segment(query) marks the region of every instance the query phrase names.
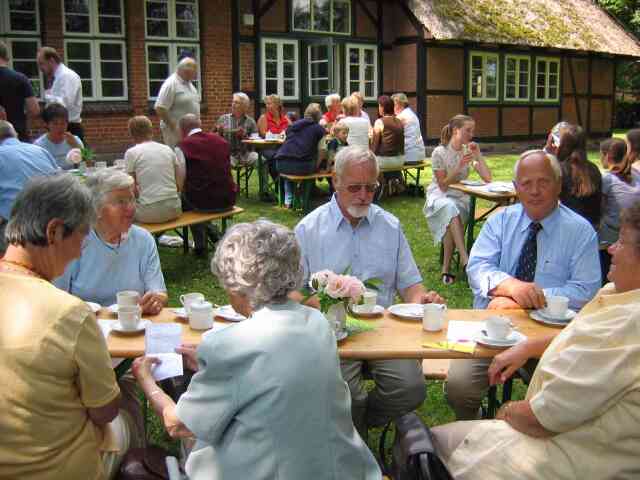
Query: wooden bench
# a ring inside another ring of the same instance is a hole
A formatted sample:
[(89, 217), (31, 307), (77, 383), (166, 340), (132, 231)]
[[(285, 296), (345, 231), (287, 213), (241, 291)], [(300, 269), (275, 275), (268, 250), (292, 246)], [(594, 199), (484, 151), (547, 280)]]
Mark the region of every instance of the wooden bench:
[(430, 380), (440, 380), (442, 381), (447, 379), (450, 363), (450, 359), (426, 359), (428, 360), (423, 360), (422, 365), (423, 372), (425, 379)]
[(170, 230), (177, 230), (182, 228), (183, 250), (185, 254), (188, 252), (189, 244), (188, 227), (194, 225), (212, 222), (210, 221), (221, 220), (222, 233), (226, 232), (227, 220), (237, 214), (243, 213), (244, 209), (235, 206), (226, 212), (210, 213), (192, 211), (184, 212), (181, 216), (174, 220), (162, 223), (135, 223), (140, 227), (145, 229), (155, 236), (159, 235), (163, 232)]
[[(331, 172), (322, 171), (306, 175), (298, 175), (280, 174), (279, 202), (280, 206), (284, 206), (284, 190), (283, 179), (291, 181), (296, 184), (302, 183), (302, 197), (301, 200), (295, 192), (293, 207), (300, 205), (304, 214), (309, 213), (311, 192), (317, 180), (329, 178), (333, 175)], [(406, 185), (409, 179), (415, 183), (412, 186), (412, 194), (417, 194), (423, 190), (419, 183), (420, 179), (420, 172), (425, 168), (431, 165), (430, 160), (426, 160), (415, 164), (406, 164), (397, 168), (381, 169), (381, 173), (401, 172), (404, 178)], [(415, 173), (411, 171), (416, 169)]]

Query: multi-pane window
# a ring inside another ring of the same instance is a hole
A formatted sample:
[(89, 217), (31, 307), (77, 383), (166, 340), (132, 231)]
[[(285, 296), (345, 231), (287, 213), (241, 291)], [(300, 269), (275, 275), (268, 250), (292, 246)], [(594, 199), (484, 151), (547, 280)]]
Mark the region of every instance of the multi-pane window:
[(37, 51), (40, 46), (40, 14), (37, 0), (5, 0), (0, 2), (0, 40), (5, 42), (9, 50), (9, 66), (15, 70), (22, 73), (30, 79), (35, 96), (40, 96), (42, 91), (42, 75), (38, 68), (36, 60)]
[(294, 30), (326, 33), (351, 34), (351, 0), (292, 0), (292, 22)]
[(147, 38), (164, 39), (179, 39), (193, 41), (197, 41), (199, 36), (198, 13), (198, 4), (197, 0), (145, 0), (145, 20), (146, 34)]
[(377, 47), (373, 46), (348, 44), (346, 48), (347, 52), (346, 57), (346, 74), (347, 96), (356, 91), (360, 91), (366, 100), (375, 100), (377, 96)]
[(331, 93), (339, 93), (340, 79), (339, 57), (340, 45), (325, 43), (310, 44), (307, 49), (308, 61), (308, 83), (309, 95), (315, 97), (323, 97)]
[(298, 43), (294, 40), (262, 39), (262, 94), (267, 95), (274, 94), (278, 95), (281, 99), (290, 100), (298, 98)]
[(470, 73), (469, 96), (470, 100), (481, 101), (485, 101), (489, 100), (498, 101), (498, 82), (499, 58), (498, 54), (481, 52), (471, 52), (469, 57), (470, 65)]
[[(146, 48), (148, 83), (148, 92), (150, 100), (156, 98), (163, 83), (175, 70), (179, 61), (186, 57), (190, 57), (195, 59), (199, 64), (199, 46), (192, 44), (176, 44), (154, 43), (147, 43)], [(193, 83), (196, 89), (200, 92), (200, 82), (196, 79)]]
[(74, 39), (65, 41), (65, 57), (67, 66), (76, 72), (82, 80), (83, 98), (89, 100), (101, 99), (110, 100), (122, 100), (127, 98), (125, 45), (123, 41), (86, 40)]
[(536, 93), (535, 97), (537, 101), (547, 101), (551, 102), (559, 100), (560, 70), (560, 62), (559, 58), (540, 57), (536, 57)]
[(529, 56), (505, 55), (505, 70), (504, 99), (507, 101), (528, 101), (530, 96), (530, 65), (531, 61)]
[[(179, 61), (188, 56), (194, 58), (200, 65), (199, 26), (199, 7), (198, 0), (145, 0), (145, 29), (147, 41), (146, 50), (148, 89), (149, 99), (155, 99), (163, 83), (175, 70)], [(200, 71), (198, 67), (198, 79), (193, 82), (196, 89), (200, 91)]]
[(65, 35), (65, 58), (67, 66), (76, 72), (82, 80), (83, 96), (85, 100), (127, 100), (126, 48), (124, 40), (125, 33), (123, 0), (62, 0), (64, 13), (63, 20)]

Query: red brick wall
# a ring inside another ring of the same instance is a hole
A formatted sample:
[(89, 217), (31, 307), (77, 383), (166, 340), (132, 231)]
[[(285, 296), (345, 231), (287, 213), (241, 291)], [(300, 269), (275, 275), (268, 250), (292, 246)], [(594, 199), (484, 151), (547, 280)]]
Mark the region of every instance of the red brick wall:
[[(97, 102), (85, 102), (83, 112), (83, 125), (85, 130), (87, 143), (97, 152), (102, 153), (106, 152), (121, 156), (130, 144), (127, 129), (127, 122), (132, 115), (148, 115), (154, 123), (156, 138), (160, 139), (159, 128), (159, 119), (150, 111), (147, 93), (144, 11), (144, 0), (127, 0), (125, 4), (127, 44), (128, 102), (117, 102), (119, 113), (96, 112)], [(210, 127), (218, 116), (229, 111), (232, 87), (231, 3), (235, 0), (200, 0), (200, 38), (202, 90), (202, 119), (206, 128)], [(63, 42), (61, 2), (57, 1), (42, 2), (43, 33), (42, 44), (52, 46), (63, 54)], [(108, 107), (111, 102), (101, 102), (100, 107)]]

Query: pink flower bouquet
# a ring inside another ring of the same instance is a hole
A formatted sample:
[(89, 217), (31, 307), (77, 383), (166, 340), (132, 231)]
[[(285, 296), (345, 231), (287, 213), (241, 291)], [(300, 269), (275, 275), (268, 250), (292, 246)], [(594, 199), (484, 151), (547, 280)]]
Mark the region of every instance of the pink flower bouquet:
[(344, 303), (345, 307), (349, 303), (358, 303), (365, 291), (365, 287), (364, 283), (355, 277), (348, 275), (340, 275), (328, 270), (322, 270), (311, 275), (309, 282), (309, 286), (313, 294), (317, 295), (319, 299), (322, 313), (326, 313), (333, 304)]

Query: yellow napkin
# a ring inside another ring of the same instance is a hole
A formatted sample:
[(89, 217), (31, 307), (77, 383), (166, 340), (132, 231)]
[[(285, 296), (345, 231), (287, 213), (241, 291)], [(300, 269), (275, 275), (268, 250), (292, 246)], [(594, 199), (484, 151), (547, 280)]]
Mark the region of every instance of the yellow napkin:
[(470, 342), (458, 343), (450, 342), (446, 341), (430, 342), (423, 343), (423, 347), (428, 348), (440, 349), (473, 354), (475, 349), (475, 342)]

